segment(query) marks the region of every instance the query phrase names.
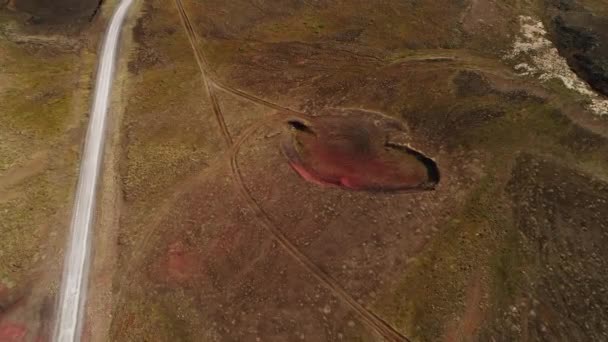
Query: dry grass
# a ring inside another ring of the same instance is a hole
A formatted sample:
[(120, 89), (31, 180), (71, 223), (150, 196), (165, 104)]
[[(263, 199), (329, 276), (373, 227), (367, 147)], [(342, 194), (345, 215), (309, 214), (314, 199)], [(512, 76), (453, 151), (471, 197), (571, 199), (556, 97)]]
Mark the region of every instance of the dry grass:
[(19, 291), (35, 287), (46, 288), (52, 286), (48, 282), (41, 284), (33, 283), (33, 279), (40, 279), (60, 269), (60, 249), (65, 243), (64, 239), (68, 224), (72, 194), (76, 180), (77, 164), (82, 121), (85, 117), (88, 105), (89, 82), (93, 73), (95, 56), (79, 45), (77, 37), (62, 37), (75, 44), (54, 44), (61, 36), (56, 32), (47, 37), (42, 34), (32, 35), (22, 30), (21, 16), (3, 11), (0, 23), (0, 34), (9, 34), (0, 40), (0, 258), (0, 279), (11, 284)]
[[(443, 339), (449, 326), (464, 316), (468, 308), (467, 293), (474, 277), (481, 282), (481, 325), (471, 328), (482, 336), (495, 336), (499, 328), (519, 325), (495, 325), (525, 293), (525, 282), (538, 275), (527, 241), (522, 238), (509, 189), (518, 155), (525, 153), (543, 156), (582, 171), (606, 178), (606, 140), (574, 124), (562, 110), (565, 104), (576, 105), (579, 98), (566, 96), (563, 87), (518, 78), (501, 58), (516, 39), (482, 39), (487, 24), (492, 35), (504, 29), (516, 34), (519, 15), (532, 15), (541, 9), (539, 3), (498, 3), (494, 17), (485, 14), (486, 24), (479, 25), (475, 13), (455, 2), (413, 5), (389, 1), (381, 5), (347, 2), (283, 3), (266, 8), (260, 1), (185, 2), (216, 78), (247, 93), (314, 114), (327, 107), (353, 107), (380, 111), (405, 121), (412, 130), (413, 145), (436, 157), (444, 178), (437, 192), (426, 196), (377, 196), (319, 188), (301, 181), (286, 165), (277, 147), (282, 126), (270, 122), (244, 143), (239, 156), (244, 186), (285, 236), (362, 303), (415, 341)], [(282, 253), (244, 202), (238, 201), (224, 147), (185, 35), (178, 29), (179, 19), (172, 5), (150, 2), (136, 32), (140, 46), (131, 65), (131, 96), (126, 110), (122, 176), (127, 206), (123, 211), (122, 266), (138, 270), (132, 274), (117, 273), (115, 285), (120, 289), (113, 335), (134, 340), (154, 336), (161, 340), (190, 339), (193, 331), (209, 332), (209, 338), (239, 339), (274, 330), (279, 338), (298, 338), (291, 332), (314, 326), (318, 339), (374, 340), (371, 332), (333, 295), (320, 290), (304, 268)], [(220, 97), (230, 130), (239, 131), (266, 110), (226, 93)], [(162, 262), (175, 241), (187, 245), (197, 264), (185, 282), (165, 280), (168, 266)], [(460, 20), (473, 22), (463, 37)], [(459, 85), (454, 80), (465, 74), (472, 76)], [(471, 85), (477, 76), (482, 82)]]

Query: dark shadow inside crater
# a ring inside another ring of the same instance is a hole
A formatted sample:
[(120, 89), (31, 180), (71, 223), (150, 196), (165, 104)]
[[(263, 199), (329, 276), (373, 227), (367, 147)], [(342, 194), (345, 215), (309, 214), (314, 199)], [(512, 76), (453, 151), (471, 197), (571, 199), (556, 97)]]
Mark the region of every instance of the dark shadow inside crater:
[(313, 130), (305, 123), (296, 119), (292, 119), (292, 120), (287, 121), (288, 125), (292, 128), (298, 131), (311, 134), (315, 134)]
[(408, 147), (396, 145), (396, 144), (387, 143), (386, 146), (392, 148), (402, 150), (409, 154), (414, 156), (418, 160), (426, 167), (429, 182), (429, 186), (434, 187), (439, 184), (440, 180), (440, 171), (438, 167), (436, 162), (432, 159), (426, 156), (422, 153)]

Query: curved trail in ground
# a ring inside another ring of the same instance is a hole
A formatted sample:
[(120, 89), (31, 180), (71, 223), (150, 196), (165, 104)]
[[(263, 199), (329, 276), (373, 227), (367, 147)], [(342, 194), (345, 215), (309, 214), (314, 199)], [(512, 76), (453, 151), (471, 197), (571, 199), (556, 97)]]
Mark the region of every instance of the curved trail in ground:
[(215, 92), (210, 81), (205, 67), (207, 63), (203, 53), (198, 48), (196, 42), (196, 34), (186, 13), (181, 1), (177, 0), (175, 1), (184, 29), (185, 27), (190, 44), (193, 49), (196, 61), (201, 72), (204, 85), (212, 104), (213, 111), (224, 138), (228, 145), (232, 145), (232, 139), (228, 129)]
[[(269, 215), (261, 208), (244, 183), (237, 160), (239, 149), (249, 136), (256, 132), (260, 125), (252, 125), (233, 143), (230, 153), (230, 162), (233, 178), (241, 196), (262, 222), (264, 227), (279, 243), (287, 253), (310, 273), (325, 287), (350, 307), (360, 318), (366, 324), (387, 340), (396, 342), (409, 340), (386, 322), (360, 304), (330, 276), (298, 249), (272, 221)], [(227, 130), (219, 104), (213, 102), (218, 100), (214, 98), (215, 94), (210, 86), (213, 84), (237, 96), (279, 111), (284, 112), (276, 116), (280, 120), (286, 113), (300, 117), (309, 117), (311, 116), (270, 102), (217, 82), (211, 81), (208, 76), (207, 65), (204, 55), (199, 49), (197, 42), (198, 38), (192, 26), (181, 0), (174, 0), (183, 25), (186, 31), (204, 80), (207, 90), (214, 105), (214, 112), (222, 131)], [(229, 137), (229, 133), (222, 134)], [(230, 144), (232, 140), (227, 139)]]
[(52, 341), (61, 342), (71, 342), (80, 341), (82, 332), (91, 250), (91, 240), (97, 186), (103, 155), (103, 150), (107, 113), (110, 101), (111, 89), (120, 34), (125, 18), (133, 0), (122, 0), (113, 15), (106, 34), (98, 69), (92, 109), (81, 162), (79, 178), (72, 216), (68, 249), (66, 254), (55, 329)]
[(286, 252), (321, 283), (325, 287), (341, 300), (358, 315), (361, 320), (388, 341), (409, 341), (406, 337), (401, 334), (394, 328), (375, 314), (361, 305), (343, 288), (328, 274), (302, 252), (290, 241), (280, 228), (276, 226), (269, 216), (257, 202), (248, 189), (245, 184), (238, 163), (238, 153), (242, 145), (259, 127), (256, 125), (242, 134), (240, 138), (236, 141), (231, 152), (230, 162), (234, 180), (241, 196), (254, 211), (256, 215), (262, 222), (264, 227), (278, 242)]

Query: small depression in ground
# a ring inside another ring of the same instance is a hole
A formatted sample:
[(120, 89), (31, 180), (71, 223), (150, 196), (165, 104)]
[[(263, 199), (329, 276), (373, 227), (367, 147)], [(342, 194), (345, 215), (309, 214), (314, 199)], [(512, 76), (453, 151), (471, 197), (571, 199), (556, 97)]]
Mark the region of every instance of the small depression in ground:
[(436, 163), (430, 158), (406, 144), (408, 138), (406, 128), (399, 122), (376, 113), (359, 110), (339, 110), (329, 114), (308, 119), (292, 119), (287, 122), (291, 132), (282, 141), (282, 149), (290, 165), (303, 179), (316, 184), (337, 186), (353, 190), (385, 192), (434, 190), (440, 179), (440, 174)]

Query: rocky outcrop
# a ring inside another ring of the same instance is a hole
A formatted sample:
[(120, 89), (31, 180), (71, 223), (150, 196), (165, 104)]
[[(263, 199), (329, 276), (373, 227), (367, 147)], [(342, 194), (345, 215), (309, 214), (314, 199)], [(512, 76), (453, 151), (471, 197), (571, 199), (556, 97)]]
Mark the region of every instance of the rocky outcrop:
[(576, 0), (555, 0), (549, 2), (548, 9), (551, 33), (555, 44), (560, 52), (567, 60), (570, 67), (593, 88), (604, 95), (608, 95), (608, 17), (603, 16), (592, 13)]

